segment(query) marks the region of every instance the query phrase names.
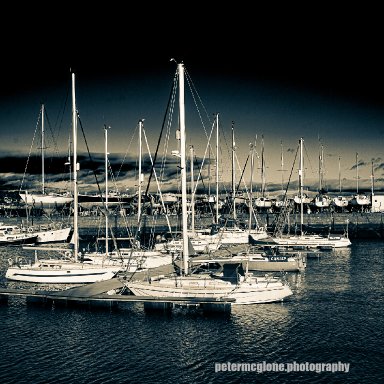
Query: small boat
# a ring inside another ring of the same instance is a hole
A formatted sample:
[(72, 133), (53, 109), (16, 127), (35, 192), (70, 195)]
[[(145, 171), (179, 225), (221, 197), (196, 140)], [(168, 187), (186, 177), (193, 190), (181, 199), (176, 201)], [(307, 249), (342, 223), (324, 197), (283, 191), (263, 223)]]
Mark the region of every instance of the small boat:
[(176, 204), (179, 200), (179, 199), (178, 195), (174, 193), (169, 192), (167, 193), (163, 193), (161, 196), (163, 203), (166, 205)]
[(366, 207), (370, 206), (371, 202), (371, 201), (370, 197), (363, 193), (358, 193), (360, 194), (355, 194), (349, 202), (349, 206), (350, 204), (353, 208), (362, 209), (366, 208)]
[(19, 196), (27, 206), (41, 207), (47, 211), (51, 211), (55, 209), (59, 209), (73, 202), (73, 197), (70, 192), (58, 193), (47, 193), (45, 189), (45, 165), (44, 167), (45, 159), (45, 129), (44, 127), (45, 107), (43, 103), (40, 110), (41, 120), (41, 152), (42, 170), (41, 174), (42, 178), (42, 188), (41, 192), (20, 191)]
[(195, 265), (205, 266), (210, 269), (209, 265), (215, 264), (223, 267), (224, 264), (237, 262), (241, 264), (244, 270), (248, 269), (249, 271), (266, 272), (303, 272), (306, 267), (306, 255), (300, 252), (294, 253), (282, 253), (276, 250), (268, 252), (261, 250), (253, 250), (251, 249), (246, 252), (240, 252), (234, 256), (228, 257), (211, 258), (207, 259), (195, 258), (191, 259), (191, 264), (197, 266)]
[(31, 206), (39, 207), (43, 207), (43, 209), (50, 210), (62, 207), (71, 203), (73, 199), (72, 195), (68, 193), (41, 193), (24, 191), (19, 193), (20, 198), (23, 200), (26, 205)]
[(301, 234), (303, 235), (284, 236), (284, 235), (277, 237), (272, 237), (273, 241), (279, 246), (289, 248), (302, 247), (302, 249), (311, 248), (320, 248), (324, 249), (326, 247), (327, 249), (342, 248), (351, 246), (351, 242), (346, 235), (341, 236), (337, 235), (333, 235), (323, 236), (316, 234)]
[(0, 222), (0, 245), (12, 245), (35, 244), (37, 241), (38, 235), (34, 233), (26, 232), (22, 231), (20, 227), (16, 225), (6, 225)]
[[(84, 208), (90, 208), (94, 206), (103, 206), (106, 199), (106, 194), (89, 194), (85, 193), (81, 194), (79, 192), (78, 199), (78, 203)], [(117, 206), (121, 204), (131, 203), (134, 197), (126, 194), (122, 194), (118, 192), (109, 192), (107, 198), (109, 206)]]
[(69, 242), (72, 231), (72, 227), (69, 225), (65, 225), (57, 223), (51, 223), (49, 224), (33, 225), (31, 226), (21, 227), (21, 231), (37, 236), (36, 244), (48, 243)]
[(334, 205), (339, 208), (345, 208), (347, 207), (349, 203), (348, 199), (344, 196), (337, 196), (332, 199)]
[(107, 253), (103, 252), (87, 252), (83, 254), (83, 262), (87, 264), (92, 264), (119, 267), (119, 271), (132, 272), (136, 272), (140, 270), (145, 270), (159, 267), (167, 265), (171, 265), (174, 260), (172, 253), (164, 253), (154, 250), (155, 251), (133, 248), (119, 248)]
[(331, 204), (332, 200), (327, 194), (320, 194), (316, 195), (312, 202), (315, 207), (316, 208), (321, 209), (325, 208), (329, 208), (330, 204)]
[(299, 205), (300, 205), (302, 201), (303, 204), (309, 204), (311, 203), (311, 199), (307, 194), (303, 193), (302, 195), (298, 194), (294, 196), (294, 202)]
[(36, 260), (32, 264), (21, 258), (10, 259), (8, 268), (5, 276), (8, 280), (34, 283), (61, 284), (66, 284), (89, 283), (111, 279), (122, 269), (118, 266), (106, 266), (98, 264), (89, 264), (68, 259), (54, 259)]
[[(208, 253), (216, 250), (220, 248), (221, 244), (221, 237), (217, 234), (213, 235), (209, 234), (201, 233), (196, 232), (193, 234), (189, 232), (190, 249), (192, 253)], [(156, 243), (154, 247), (155, 250), (161, 252), (165, 253), (180, 254), (183, 249), (183, 241), (180, 233), (174, 233), (172, 237), (167, 240), (167, 236), (163, 236), (164, 241)], [(172, 236), (172, 234), (167, 234), (168, 236)]]
[(255, 206), (259, 209), (270, 209), (272, 206), (272, 199), (271, 199), (267, 197), (257, 197), (254, 201)]

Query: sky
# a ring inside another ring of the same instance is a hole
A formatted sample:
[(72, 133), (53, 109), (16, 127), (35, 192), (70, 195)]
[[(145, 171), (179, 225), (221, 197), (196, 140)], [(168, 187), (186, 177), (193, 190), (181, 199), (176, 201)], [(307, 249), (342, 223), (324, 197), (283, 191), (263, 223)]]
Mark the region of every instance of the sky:
[[(321, 186), (337, 193), (341, 185), (342, 191), (371, 190), (373, 173), (375, 190), (383, 189), (384, 80), (380, 25), (376, 24), (373, 9), (347, 17), (323, 9), (319, 15), (304, 9), (303, 17), (258, 13), (247, 15), (247, 9), (227, 9), (223, 15), (210, 10), (203, 15), (193, 11), (178, 21), (175, 15), (153, 21), (144, 10), (124, 13), (122, 9), (95, 8), (92, 16), (83, 10), (67, 11), (59, 17), (51, 12), (39, 18), (34, 14), (17, 20), (26, 33), (16, 34), (16, 29), (0, 31), (7, 35), (2, 46), (2, 81), (0, 92), (0, 188), (5, 189), (39, 189), (40, 177), (38, 144), (40, 107), (43, 102), (46, 109), (46, 182), (49, 187), (66, 188), (70, 176), (65, 165), (71, 131), (71, 72), (75, 72), (77, 108), (94, 166), (91, 161), (79, 127), (80, 182), (85, 191), (95, 190), (94, 168), (100, 181), (104, 181), (104, 126), (110, 126), (108, 133), (109, 160), (120, 192), (137, 188), (138, 139), (137, 134), (138, 121), (144, 118), (144, 130), (153, 157), (158, 142), (176, 70), (176, 62), (183, 62), (188, 76), (186, 83), (186, 124), (187, 146), (193, 145), (198, 165), (202, 161), (215, 114), (219, 113), (220, 149), (220, 180), (229, 183), (232, 175), (230, 152), (232, 127), (235, 135), (237, 166), (235, 171), (236, 180), (251, 185), (250, 143), (256, 143), (255, 163), (252, 178), (254, 192), (261, 189), (262, 180), (261, 163), (265, 163), (266, 192), (280, 191), (290, 179), (291, 188), (297, 188), (297, 162), (295, 155), (300, 137), (304, 139), (305, 186), (315, 193), (319, 186), (319, 154), (323, 153)], [(164, 191), (177, 185), (178, 165), (169, 152), (176, 148), (177, 106), (176, 101), (167, 152), (163, 135), (157, 161), (167, 154), (164, 177)], [(208, 187), (208, 157), (205, 161), (203, 184)], [(149, 171), (148, 155), (144, 155), (146, 162), (144, 173)], [(215, 176), (212, 157), (212, 183)], [(191, 83), (194, 91), (194, 100), (189, 87)], [(215, 147), (214, 134), (210, 145)], [(155, 167), (160, 175), (160, 164)], [(50, 134), (55, 141), (48, 142)]]

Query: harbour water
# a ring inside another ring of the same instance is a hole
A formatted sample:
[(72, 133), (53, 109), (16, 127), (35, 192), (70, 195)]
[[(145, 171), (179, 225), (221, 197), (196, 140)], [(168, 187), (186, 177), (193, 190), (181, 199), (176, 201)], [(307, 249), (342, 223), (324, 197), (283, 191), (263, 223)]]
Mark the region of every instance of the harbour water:
[[(355, 240), (349, 249), (322, 252), (320, 258), (308, 258), (305, 272), (286, 275), (295, 294), (285, 302), (233, 307), (230, 314), (207, 315), (191, 309), (175, 308), (169, 313), (146, 313), (141, 304), (123, 304), (118, 310), (50, 307), (27, 305), (23, 297), (11, 297), (7, 303), (0, 304), (0, 380), (1, 384), (16, 383), (40, 384), (53, 383), (73, 384), (108, 383), (238, 383), (242, 382), (261, 383), (377, 383), (384, 381), (384, 346), (382, 334), (384, 323), (384, 241)], [(4, 277), (9, 257), (20, 252), (20, 248), (2, 247), (0, 251), (0, 286), (14, 288), (65, 289), (61, 286), (46, 287), (6, 281)]]

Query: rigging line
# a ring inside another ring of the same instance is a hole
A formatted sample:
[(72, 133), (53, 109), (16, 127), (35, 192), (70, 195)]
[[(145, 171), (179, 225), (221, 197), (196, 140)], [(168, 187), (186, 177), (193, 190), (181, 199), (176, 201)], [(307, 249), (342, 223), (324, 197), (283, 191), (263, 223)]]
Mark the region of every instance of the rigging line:
[(176, 99), (177, 85), (178, 77), (177, 79), (177, 75), (174, 80), (174, 83), (172, 91), (171, 100), (169, 103), (169, 109), (167, 122), (167, 126), (164, 143), (163, 156), (161, 161), (160, 176), (160, 180), (163, 181), (164, 179), (165, 165), (167, 160), (167, 156), (170, 136), (171, 128), (175, 106)]
[[(192, 94), (194, 101), (195, 99), (194, 95), (197, 95), (198, 101), (199, 99), (200, 104), (205, 112), (208, 122), (211, 123), (210, 115), (205, 107), (204, 103), (203, 103), (201, 98), (198, 93), (193, 81), (187, 70), (188, 69), (185, 69), (185, 73), (186, 75), (187, 81), (191, 90), (191, 94)], [(203, 124), (204, 129), (205, 131), (205, 128)], [(196, 101), (195, 104), (196, 105), (197, 105)], [(199, 116), (201, 116), (200, 114), (199, 112)], [(198, 110), (200, 113), (199, 109)]]
[(175, 87), (175, 80), (177, 76), (176, 72), (173, 82), (173, 87), (172, 85), (171, 90), (166, 109), (161, 129), (154, 156), (154, 160), (152, 165), (145, 193), (147, 196), (154, 169), (154, 165), (155, 165), (160, 144), (167, 116), (169, 110), (172, 97)]
[[(205, 160), (207, 155), (208, 150), (210, 147), (210, 142), (214, 129), (215, 125), (215, 121), (212, 125), (211, 131), (209, 136), (207, 136), (208, 140), (203, 159), (200, 167), (198, 176), (196, 180), (196, 185), (194, 190), (193, 193), (196, 193), (198, 185), (198, 183), (200, 179), (200, 176), (202, 179), (202, 169), (204, 165)], [(203, 179), (202, 181), (202, 182), (204, 186)]]
[[(307, 157), (309, 164), (310, 167), (309, 167), (311, 171), (311, 174), (314, 175), (315, 173), (315, 171), (313, 169), (310, 158), (308, 152), (307, 148), (304, 141), (303, 140), (304, 149), (307, 156)], [(303, 170), (302, 170), (303, 172), (305, 171)]]
[[(109, 174), (111, 178), (116, 191), (119, 192), (117, 182), (113, 172), (111, 164), (109, 158), (108, 159), (108, 174)], [(126, 217), (127, 216), (123, 215), (123, 219), (127, 233), (128, 236), (132, 236), (133, 235), (129, 228), (128, 222)], [(122, 207), (122, 203), (120, 194), (117, 195), (118, 200), (118, 204), (120, 208)], [(110, 226), (111, 230), (111, 233), (113, 233), (112, 229), (112, 225)], [(114, 244), (116, 248), (118, 247), (116, 246), (118, 245)]]
[[(248, 154), (245, 164), (243, 168), (242, 173), (237, 186), (235, 189), (235, 195), (229, 205), (230, 212), (232, 212), (233, 209), (235, 209), (233, 202), (239, 190), (241, 182), (243, 178), (246, 167), (249, 159), (250, 155)], [(235, 155), (239, 169), (240, 169), (240, 167), (238, 159), (235, 152)], [(248, 195), (248, 190), (246, 185), (244, 181), (245, 188)]]
[(95, 163), (94, 162), (90, 152), (88, 144), (86, 138), (82, 123), (78, 112), (77, 111), (77, 116), (83, 136), (87, 150), (88, 155), (92, 166), (92, 170), (94, 174), (97, 186), (100, 196), (101, 201), (104, 207), (106, 207), (106, 204), (104, 199), (103, 198), (100, 185), (97, 177), (96, 170), (94, 166)]
[[(58, 132), (57, 136), (59, 137), (61, 128), (62, 126), (64, 116), (67, 106), (67, 104), (69, 97), (71, 87), (67, 87), (67, 92), (65, 96), (64, 103), (62, 110), (62, 112), (59, 111), (58, 116), (57, 114), (55, 125), (55, 130), (58, 125)], [(58, 123), (59, 119), (61, 121)], [(60, 115), (61, 112), (61, 117)]]
[(34, 144), (34, 143), (39, 125), (40, 123), (40, 118), (42, 114), (42, 108), (40, 108), (38, 116), (38, 120), (37, 120), (34, 133), (27, 160), (20, 186), (19, 192), (21, 192), (23, 186), (27, 171), (29, 163), (30, 158)]
[[(171, 101), (176, 89), (178, 74), (177, 69), (176, 71), (173, 80), (171, 89), (166, 109), (164, 116), (162, 125), (159, 137), (157, 144), (153, 162), (151, 166), (151, 169), (145, 193), (147, 197), (149, 189), (151, 180), (154, 173), (155, 165), (157, 158), (158, 151), (159, 149), (164, 128), (167, 118), (171, 105)], [(137, 239), (138, 234), (140, 230), (141, 223), (143, 215), (141, 214), (143, 210), (143, 205), (141, 208), (141, 212), (138, 212), (139, 216), (139, 221), (136, 228), (135, 235), (134, 239)], [(130, 280), (134, 277), (135, 271), (131, 274)], [(130, 253), (129, 259), (130, 261), (132, 254), (133, 248)], [(129, 262), (127, 263), (126, 272), (128, 269)]]
[[(156, 182), (158, 190), (160, 196), (160, 200), (162, 205), (163, 210), (164, 210), (167, 223), (168, 227), (170, 233), (172, 233), (168, 215), (166, 211), (166, 209), (162, 196), (161, 190), (157, 177), (155, 167), (154, 169), (154, 175)], [(151, 163), (152, 167), (154, 164), (154, 163), (151, 155), (147, 138), (144, 128), (143, 130), (144, 138), (146, 143), (149, 156)], [(152, 203), (152, 198), (151, 200), (151, 205)]]
[[(54, 147), (54, 152), (55, 152), (57, 156), (59, 156), (59, 152), (57, 142), (54, 135), (50, 121), (50, 119), (49, 119), (46, 107), (44, 108), (44, 112), (45, 120), (46, 120), (48, 124), (49, 130), (51, 134), (52, 139)], [(44, 144), (46, 143), (42, 143), (42, 147)]]
[(132, 133), (131, 139), (128, 146), (124, 156), (116, 177), (118, 178), (122, 170), (122, 168), (124, 164), (127, 157), (128, 151), (129, 151), (136, 133), (138, 126), (138, 124), (136, 124), (133, 134)]
[(199, 109), (198, 104), (196, 100), (195, 95), (196, 94), (199, 101), (203, 108), (203, 109), (206, 113), (208, 120), (209, 123), (211, 123), (208, 112), (207, 111), (203, 104), (201, 99), (189, 75), (187, 75), (186, 78), (187, 78), (187, 82), (191, 91), (191, 94), (195, 104), (199, 117), (205, 133), (207, 139), (208, 137), (208, 136), (202, 116)]

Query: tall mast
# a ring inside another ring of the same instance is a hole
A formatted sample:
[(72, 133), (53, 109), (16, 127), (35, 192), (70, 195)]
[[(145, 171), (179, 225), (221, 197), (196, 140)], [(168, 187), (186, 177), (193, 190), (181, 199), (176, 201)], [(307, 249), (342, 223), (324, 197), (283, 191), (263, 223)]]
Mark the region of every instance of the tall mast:
[(356, 151), (356, 192), (358, 195), (359, 191), (359, 181), (358, 164), (358, 154)]
[(235, 147), (234, 128), (234, 122), (232, 122), (232, 187), (233, 207), (233, 218), (236, 219), (236, 208), (235, 204), (236, 198), (236, 191), (235, 172)]
[(338, 161), (339, 159), (338, 163), (339, 179), (339, 191), (341, 194), (342, 189), (341, 182), (341, 158), (339, 155)]
[(249, 230), (253, 229), (252, 228), (253, 205), (253, 182), (254, 162), (254, 144), (250, 143), (251, 161), (250, 181), (250, 189), (249, 208)]
[(264, 149), (264, 137), (262, 134), (261, 145), (262, 143), (261, 161), (261, 183), (262, 181), (261, 193), (264, 198), (265, 194), (265, 168)]
[(109, 250), (108, 240), (109, 234), (109, 217), (108, 202), (109, 204), (108, 197), (109, 192), (108, 187), (108, 128), (111, 128), (104, 125), (105, 145), (105, 253), (108, 258)]
[(284, 163), (283, 146), (283, 141), (281, 141), (281, 176), (281, 182), (282, 194), (284, 194)]
[(215, 221), (216, 219), (216, 224), (218, 224), (219, 210), (219, 187), (218, 189), (219, 183), (219, 121), (218, 119), (219, 115), (217, 112), (216, 117), (216, 200), (216, 214)]
[(143, 120), (139, 120), (139, 155), (138, 184), (138, 218), (137, 216), (138, 223), (140, 226), (141, 219), (141, 215), (142, 195), (142, 183), (143, 179), (142, 174), (142, 136)]
[(179, 86), (179, 117), (180, 139), (180, 162), (181, 172), (182, 194), (182, 225), (183, 247), (183, 258), (184, 272), (186, 276), (188, 273), (188, 262), (189, 256), (188, 243), (187, 220), (187, 190), (186, 186), (187, 182), (186, 167), (186, 150), (185, 145), (186, 141), (185, 126), (185, 110), (184, 87), (184, 64), (178, 64)]
[(304, 174), (303, 169), (303, 138), (300, 138), (300, 162), (299, 177), (300, 197), (300, 229), (301, 237), (303, 234), (303, 178)]
[(208, 202), (210, 205), (211, 197), (210, 199), (211, 195), (211, 145), (209, 145), (208, 148)]
[(373, 202), (374, 190), (374, 164), (372, 159), (371, 161), (371, 197), (372, 195), (371, 203)]
[(193, 236), (195, 233), (195, 212), (194, 208), (195, 200), (194, 181), (193, 163), (194, 155), (194, 148), (191, 144), (190, 149), (190, 164), (191, 184), (191, 231)]
[(74, 245), (74, 255), (76, 262), (78, 259), (78, 251), (79, 247), (78, 238), (78, 191), (77, 176), (77, 172), (79, 168), (77, 161), (77, 113), (76, 106), (75, 83), (75, 75), (76, 74), (72, 73), (72, 115), (73, 137), (73, 183), (74, 205), (74, 218), (73, 216), (74, 224), (74, 231), (73, 235)]
[(45, 143), (45, 136), (44, 117), (44, 104), (42, 104), (41, 109), (42, 120), (41, 131), (41, 152), (42, 172), (42, 192), (44, 195), (45, 191)]

